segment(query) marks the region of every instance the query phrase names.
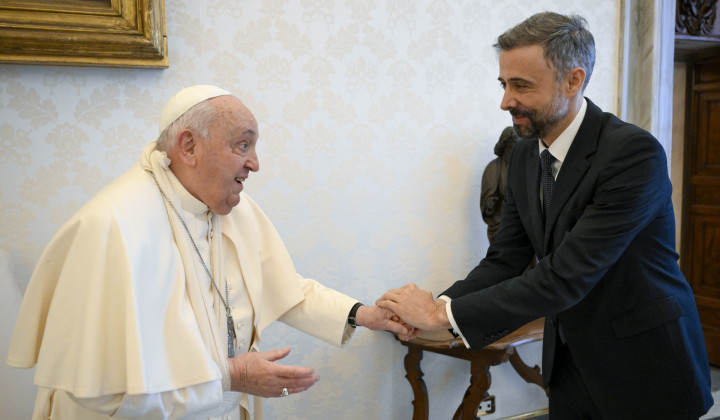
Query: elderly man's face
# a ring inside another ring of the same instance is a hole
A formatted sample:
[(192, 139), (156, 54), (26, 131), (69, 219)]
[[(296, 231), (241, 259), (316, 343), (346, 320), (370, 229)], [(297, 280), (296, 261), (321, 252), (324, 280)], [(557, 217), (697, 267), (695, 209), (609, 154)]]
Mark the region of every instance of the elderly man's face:
[(505, 92), (501, 104), (501, 109), (511, 112), (514, 130), (521, 138), (540, 138), (552, 142), (559, 135), (563, 128), (558, 123), (566, 117), (568, 112), (568, 100), (563, 94), (560, 84), (556, 82), (554, 70), (545, 58), (543, 47), (539, 45), (532, 45), (501, 51), (499, 57), (500, 70), (499, 79)]
[(240, 201), (240, 193), (243, 189), (243, 183), (251, 171), (255, 172), (259, 170), (259, 163), (255, 148), (259, 134), (256, 120), (252, 114), (237, 98), (230, 96), (221, 96), (210, 100), (219, 112), (209, 131), (208, 139), (202, 139), (198, 142), (199, 152), (195, 174), (198, 187), (196, 193), (199, 199), (205, 203), (213, 213), (221, 215), (228, 214)]

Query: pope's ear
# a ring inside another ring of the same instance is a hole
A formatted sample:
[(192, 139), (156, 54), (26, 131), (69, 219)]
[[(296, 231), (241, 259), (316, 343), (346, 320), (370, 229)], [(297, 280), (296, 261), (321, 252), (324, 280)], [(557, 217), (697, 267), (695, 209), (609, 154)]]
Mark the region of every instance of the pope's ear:
[(178, 157), (186, 166), (194, 166), (196, 162), (196, 140), (193, 133), (189, 130), (186, 129), (181, 131), (177, 136), (175, 140), (176, 142), (175, 149), (177, 152)]

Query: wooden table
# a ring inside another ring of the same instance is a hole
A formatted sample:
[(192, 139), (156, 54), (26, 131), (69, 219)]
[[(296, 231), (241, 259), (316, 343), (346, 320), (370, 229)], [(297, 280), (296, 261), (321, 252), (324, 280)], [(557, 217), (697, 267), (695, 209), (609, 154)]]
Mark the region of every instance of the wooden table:
[(454, 420), (474, 420), (481, 401), (489, 396), (488, 392), (491, 382), (490, 367), (509, 361), (515, 370), (526, 382), (536, 384), (544, 389), (539, 367), (535, 366), (531, 368), (524, 363), (515, 349), (518, 345), (543, 340), (544, 317), (522, 327), (501, 339), (481, 349), (475, 350), (466, 348), (461, 338), (456, 338), (447, 330), (426, 333), (408, 342), (400, 342), (409, 349), (403, 363), (407, 372), (406, 377), (410, 383), (414, 395), (412, 420), (428, 420), (429, 410), (427, 390), (420, 365), (423, 350), (471, 361), (471, 379), (460, 405), (452, 418)]

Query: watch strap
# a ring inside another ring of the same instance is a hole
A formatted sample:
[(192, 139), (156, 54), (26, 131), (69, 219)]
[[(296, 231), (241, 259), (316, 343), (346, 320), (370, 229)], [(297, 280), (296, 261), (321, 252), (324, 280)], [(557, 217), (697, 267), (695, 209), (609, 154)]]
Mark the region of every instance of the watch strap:
[(359, 302), (358, 301), (352, 308), (349, 313), (348, 318), (348, 323), (352, 328), (356, 328), (357, 326), (356, 317), (357, 311), (363, 304)]

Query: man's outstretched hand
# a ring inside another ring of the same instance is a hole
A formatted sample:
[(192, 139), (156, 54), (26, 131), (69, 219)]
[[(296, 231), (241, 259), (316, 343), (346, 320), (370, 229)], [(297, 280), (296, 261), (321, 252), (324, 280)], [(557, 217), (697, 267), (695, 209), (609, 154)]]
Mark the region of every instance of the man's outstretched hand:
[(415, 284), (410, 283), (400, 288), (389, 290), (376, 302), (377, 306), (388, 309), (394, 313), (404, 322), (408, 325), (420, 330), (427, 331), (442, 329), (447, 328), (452, 328), (447, 315), (446, 308), (446, 302), (441, 299), (435, 300), (430, 291), (418, 288)]

